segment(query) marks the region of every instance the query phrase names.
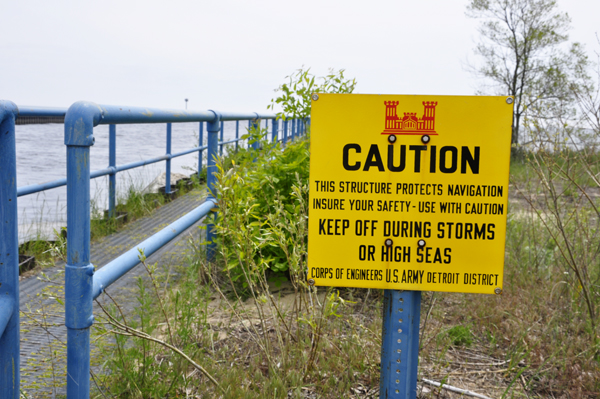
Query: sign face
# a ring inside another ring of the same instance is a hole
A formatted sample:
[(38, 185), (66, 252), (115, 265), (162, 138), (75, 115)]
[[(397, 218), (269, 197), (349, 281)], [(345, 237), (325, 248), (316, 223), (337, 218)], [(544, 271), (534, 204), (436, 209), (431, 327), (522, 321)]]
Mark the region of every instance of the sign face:
[(319, 94), (312, 102), (308, 266), (308, 282), (320, 286), (336, 286), (493, 294), (502, 292), (513, 98), (477, 96), (413, 96), (334, 94)]

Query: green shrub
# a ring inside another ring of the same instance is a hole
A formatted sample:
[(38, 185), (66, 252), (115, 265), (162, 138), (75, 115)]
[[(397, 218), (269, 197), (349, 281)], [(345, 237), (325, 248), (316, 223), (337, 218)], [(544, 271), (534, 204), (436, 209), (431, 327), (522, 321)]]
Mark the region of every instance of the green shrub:
[(314, 93), (352, 93), (357, 84), (356, 79), (349, 79), (344, 76), (345, 69), (341, 69), (337, 71), (330, 69), (328, 75), (321, 77), (317, 77), (310, 72), (310, 68), (306, 69), (300, 68), (293, 74), (286, 77), (288, 82), (281, 85), (276, 90), (279, 94), (279, 96), (271, 100), (271, 104), (267, 108), (274, 109), (276, 105), (281, 106), (282, 112), (278, 113), (278, 118), (285, 118), (283, 117), (305, 119), (309, 117), (311, 112), (311, 95)]
[[(271, 143), (251, 137), (251, 141), (259, 140), (262, 150), (241, 150), (232, 163), (232, 168), (227, 169), (219, 165), (218, 188), (219, 211), (215, 221), (218, 238), (218, 247), (226, 259), (227, 268), (234, 282), (246, 275), (263, 274), (268, 270), (276, 272), (288, 272), (291, 263), (299, 263), (291, 260), (299, 248), (294, 245), (300, 241), (300, 248), (306, 248), (306, 235), (302, 228), (307, 222), (307, 209), (302, 210), (308, 199), (309, 156), (308, 139), (303, 139), (288, 144), (285, 149), (276, 143)], [(244, 286), (247, 278), (241, 278)]]

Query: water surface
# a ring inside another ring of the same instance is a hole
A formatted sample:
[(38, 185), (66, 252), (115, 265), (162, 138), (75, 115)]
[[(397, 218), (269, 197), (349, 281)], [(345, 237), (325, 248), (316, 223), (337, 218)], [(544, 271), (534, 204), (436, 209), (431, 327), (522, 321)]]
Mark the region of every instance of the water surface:
[[(44, 183), (66, 177), (66, 147), (64, 143), (64, 124), (46, 124), (42, 125), (16, 125), (17, 171), (17, 186)], [(66, 226), (66, 186), (18, 198), (19, 238), (20, 242), (35, 238), (53, 239), (54, 229), (59, 230), (61, 226)], [(164, 155), (166, 151), (166, 124), (141, 124), (139, 125), (117, 125), (117, 165), (138, 161)], [(165, 161), (117, 173), (117, 199), (123, 199), (131, 186), (138, 190), (142, 190), (159, 175), (165, 171)], [(199, 145), (199, 123), (172, 124), (172, 153), (176, 153)], [(94, 128), (95, 144), (91, 147), (90, 158), (92, 171), (108, 167), (108, 125), (101, 125)], [(92, 180), (91, 185), (92, 210), (99, 213), (107, 209), (108, 175)], [(197, 171), (198, 153), (172, 159), (171, 172), (189, 175)], [(236, 122), (224, 122), (224, 141), (235, 138)], [(239, 126), (239, 136), (246, 133), (247, 121), (240, 121)], [(204, 144), (206, 144), (206, 126), (204, 126)]]

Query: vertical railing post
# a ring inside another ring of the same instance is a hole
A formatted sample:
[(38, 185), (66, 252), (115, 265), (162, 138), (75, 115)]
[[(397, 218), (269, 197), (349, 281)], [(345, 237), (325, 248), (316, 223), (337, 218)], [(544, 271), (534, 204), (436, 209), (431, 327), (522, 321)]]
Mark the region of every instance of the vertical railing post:
[[(200, 179), (203, 166), (203, 150), (201, 149), (199, 150), (198, 163), (198, 180), (200, 183)], [(199, 147), (203, 147), (203, 126), (204, 126), (203, 122), (199, 122)]]
[(416, 399), (419, 344), (419, 331), (421, 296), (421, 291), (407, 291), (385, 290), (384, 295), (380, 382), (380, 399), (400, 398), (405, 399)]
[(235, 136), (236, 140), (235, 145), (235, 150), (237, 154), (239, 147), (239, 120), (236, 120), (236, 127)]
[[(217, 194), (216, 185), (216, 176), (217, 168), (216, 163), (218, 155), (218, 144), (219, 140), (218, 136), (220, 129), (220, 114), (215, 111), (211, 111), (215, 114), (215, 118), (213, 121), (207, 122), (207, 134), (208, 138), (207, 151), (207, 177), (208, 199), (216, 199)], [(207, 240), (209, 243), (207, 246), (207, 261), (212, 261), (214, 257), (216, 249), (216, 245), (214, 242), (214, 225), (211, 223), (207, 223)]]
[(67, 149), (67, 261), (65, 267), (65, 324), (67, 328), (67, 398), (72, 399), (89, 398), (90, 378), (90, 327), (93, 323), (92, 303), (94, 266), (90, 263), (90, 146), (94, 145), (93, 128), (101, 119), (100, 109), (96, 104), (85, 102), (76, 102), (68, 110), (65, 117), (65, 142)]
[(221, 156), (223, 155), (223, 151), (224, 133), (224, 123), (222, 120), (220, 123), (220, 136), (219, 140), (220, 142), (219, 155)]
[[(108, 192), (109, 196), (109, 214), (108, 212), (109, 218), (115, 217), (116, 197), (116, 169), (112, 169), (109, 175), (109, 188)], [(116, 125), (110, 123), (109, 128), (109, 168), (116, 168)]]
[(292, 129), (291, 136), (291, 141), (293, 141), (295, 140), (296, 132), (297, 119), (293, 119), (291, 129)]
[(260, 147), (259, 135), (258, 135), (260, 128), (260, 120), (256, 119), (252, 121), (252, 129), (253, 129), (255, 133), (254, 140), (252, 147), (254, 150), (258, 150)]
[[(252, 128), (252, 121), (250, 120), (248, 120), (248, 134), (249, 134)], [(251, 146), (251, 145), (248, 139), (247, 146), (248, 150)]]
[(283, 141), (284, 145), (287, 144), (288, 130), (289, 125), (289, 121), (286, 119), (285, 118), (283, 125)]
[(16, 151), (15, 126), (15, 118), (18, 111), (17, 106), (9, 101), (0, 101), (0, 398), (18, 399), (20, 394), (20, 347), (19, 314), (19, 264), (18, 241)]
[(171, 154), (172, 134), (172, 124), (167, 122), (166, 139), (166, 154), (167, 158), (166, 161), (166, 170), (165, 191), (166, 195), (171, 193), (171, 157), (170, 159)]
[(278, 129), (279, 125), (277, 117), (272, 120), (272, 142), (277, 142), (278, 136)]

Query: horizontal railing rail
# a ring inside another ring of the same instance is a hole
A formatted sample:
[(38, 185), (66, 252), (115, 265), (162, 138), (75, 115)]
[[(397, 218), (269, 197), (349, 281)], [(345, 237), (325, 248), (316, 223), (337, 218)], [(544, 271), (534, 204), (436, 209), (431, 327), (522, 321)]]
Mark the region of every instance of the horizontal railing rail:
[[(0, 133), (0, 153), (0, 170), (2, 179), (0, 183), (0, 247), (0, 398), (19, 398), (19, 346), (17, 197), (67, 185), (67, 262), (65, 269), (65, 323), (67, 330), (67, 398), (89, 398), (90, 367), (89, 329), (93, 322), (92, 302), (109, 286), (138, 264), (141, 250), (148, 257), (216, 208), (215, 176), (217, 153), (222, 154), (224, 145), (235, 143), (236, 151), (242, 139), (239, 135), (239, 122), (247, 120), (249, 128), (258, 128), (262, 120), (271, 120), (271, 140), (286, 142), (305, 132), (305, 122), (300, 120), (284, 120), (280, 138), (279, 121), (275, 114), (174, 110), (103, 105), (87, 102), (74, 103), (68, 110), (59, 108), (19, 107), (9, 101), (0, 101)], [(96, 271), (90, 261), (90, 179), (109, 175), (109, 214), (115, 210), (115, 175), (119, 172), (162, 161), (166, 162), (166, 193), (170, 192), (170, 161), (174, 158), (198, 152), (198, 175), (203, 170), (203, 151), (207, 151), (207, 198), (200, 206)], [(63, 118), (67, 151), (67, 178), (16, 188), (16, 157), (15, 124), (19, 117), (38, 118)], [(116, 166), (116, 125), (134, 123), (167, 123), (166, 155)], [(93, 128), (99, 125), (109, 125), (109, 167), (91, 172), (89, 163), (90, 148), (95, 142)], [(199, 122), (199, 146), (171, 154), (172, 123)], [(223, 141), (224, 121), (236, 121), (236, 139)], [(207, 224), (207, 241), (213, 242), (213, 226)], [(214, 252), (214, 244), (208, 244), (207, 257), (211, 258)], [(207, 144), (203, 145), (204, 123), (207, 131)]]
[[(161, 118), (161, 122), (155, 122), (163, 115), (152, 113), (157, 110), (143, 109), (148, 112), (121, 106), (107, 106), (102, 111), (102, 117), (98, 124), (109, 124), (109, 164), (107, 168), (91, 172), (91, 179), (109, 175), (108, 200), (108, 215), (111, 217), (115, 215), (116, 198), (116, 173), (164, 161), (166, 162), (166, 174), (165, 193), (171, 194), (170, 170), (171, 166), (170, 161), (175, 158), (197, 152), (199, 153), (198, 167), (198, 175), (200, 179), (203, 152), (208, 148), (203, 142), (204, 122), (207, 122), (212, 112), (197, 112), (174, 110), (159, 110), (163, 113), (169, 113), (170, 119)], [(174, 120), (175, 117), (178, 122), (195, 122), (200, 120), (199, 133), (199, 146), (176, 153), (171, 155), (171, 126), (167, 124), (167, 132), (166, 155), (116, 166), (116, 126), (110, 122), (119, 115), (123, 116), (124, 122), (118, 124), (154, 123), (165, 123), (164, 120)], [(272, 120), (271, 130), (272, 140), (277, 142), (279, 133), (277, 115), (273, 114), (245, 113), (236, 114), (232, 113), (222, 113), (221, 118), (220, 141), (218, 142), (219, 150), (219, 155), (223, 155), (223, 147), (229, 144), (236, 144), (237, 151), (239, 142), (243, 140), (239, 136), (239, 120), (248, 120), (248, 130), (252, 127), (253, 120)], [(67, 109), (63, 108), (35, 107), (18, 107), (17, 123), (21, 116), (30, 118), (43, 117), (56, 117), (64, 119)], [(17, 196), (20, 197), (67, 185), (67, 178), (62, 178), (53, 181), (17, 187)], [(229, 140), (223, 141), (224, 121), (236, 121), (236, 138)], [(300, 119), (292, 119), (291, 137), (294, 138), (296, 129), (300, 130), (303, 125)], [(283, 136), (280, 141), (286, 143), (288, 139), (288, 126), (289, 120), (285, 120), (282, 129)], [(155, 117), (150, 119), (149, 115)]]
[(93, 291), (92, 296), (95, 300), (105, 289), (140, 263), (140, 251), (146, 256), (150, 256), (181, 233), (208, 214), (216, 205), (215, 199), (209, 199), (198, 207), (152, 236), (104, 266), (94, 274), (93, 283)]

